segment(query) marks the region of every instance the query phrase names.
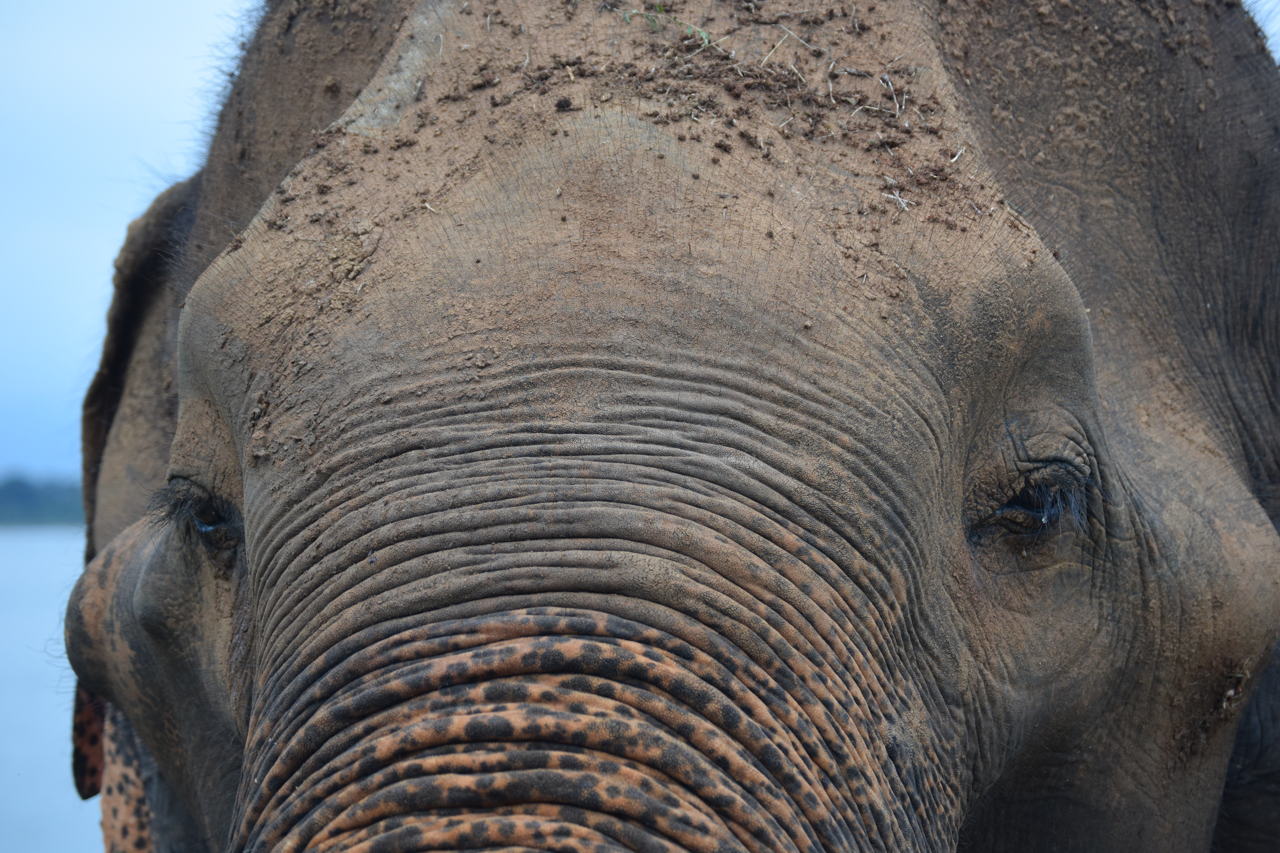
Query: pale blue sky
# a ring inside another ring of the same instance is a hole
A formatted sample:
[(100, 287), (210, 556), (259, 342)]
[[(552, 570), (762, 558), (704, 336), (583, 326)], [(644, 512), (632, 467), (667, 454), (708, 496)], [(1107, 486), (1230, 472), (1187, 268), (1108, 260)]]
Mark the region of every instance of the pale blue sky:
[[(111, 264), (129, 221), (143, 211), (156, 192), (195, 170), (246, 12), (255, 5), (251, 0), (122, 0), (112, 3), (6, 3), (0, 46), (0, 187), (0, 254), (9, 258), (0, 277), (5, 309), (0, 315), (0, 476), (10, 471), (67, 476), (78, 474), (78, 403), (97, 363), (110, 287)], [(1252, 5), (1272, 33), (1273, 54), (1280, 45), (1280, 0), (1260, 0)]]

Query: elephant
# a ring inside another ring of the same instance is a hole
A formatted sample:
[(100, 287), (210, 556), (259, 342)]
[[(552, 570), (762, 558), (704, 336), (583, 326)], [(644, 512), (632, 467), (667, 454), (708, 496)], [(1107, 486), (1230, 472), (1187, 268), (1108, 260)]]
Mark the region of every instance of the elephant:
[(67, 652), (78, 678), (73, 767), (81, 795), (101, 794), (105, 848), (161, 851), (490, 850), (619, 851), (1266, 851), (1280, 843), (1280, 665), (1274, 656), (1280, 609), (1280, 76), (1247, 12), (1231, 0), (892, 1), (819, 7), (787, 0), (687, 0), (631, 6), (510, 0), (268, 0), (232, 83), (201, 172), (165, 192), (131, 228), (118, 261), (104, 354), (83, 408), (88, 560), (66, 611)]

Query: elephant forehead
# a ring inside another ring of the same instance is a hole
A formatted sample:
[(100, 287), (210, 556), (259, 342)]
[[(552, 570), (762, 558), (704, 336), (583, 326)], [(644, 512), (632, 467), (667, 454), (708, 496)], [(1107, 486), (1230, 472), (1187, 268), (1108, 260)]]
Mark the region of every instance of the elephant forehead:
[[(771, 164), (749, 165), (732, 174), (708, 169), (673, 136), (618, 112), (575, 118), (571, 130), (486, 166), (438, 204), (422, 201), (401, 173), (371, 172), (325, 193), (326, 204), (304, 217), (284, 200), (321, 180), (332, 156), (345, 163), (359, 140), (342, 135), (301, 166), (253, 228), (200, 279), (183, 318), (187, 364), (221, 360), (224, 353), (248, 353), (235, 367), (268, 376), (282, 363), (349, 379), (353, 365), (381, 356), (409, 366), (420, 356), (458, 349), (503, 349), (571, 341), (618, 354), (633, 346), (732, 357), (748, 342), (768, 359), (851, 376), (907, 369), (930, 375), (952, 373), (960, 363), (1006, 358), (1045, 338), (1044, 326), (1069, 328), (1079, 341), (1083, 314), (1070, 284), (1024, 233), (1013, 240), (989, 229), (961, 232), (914, 218), (857, 225), (857, 197), (784, 182)], [(413, 175), (432, 172), (430, 160), (410, 159)]]
[[(250, 226), (200, 278), (183, 312), (182, 359), (187, 377), (229, 370), (241, 378), (203, 377), (214, 388), (257, 386), (242, 400), (246, 413), (310, 376), (309, 389), (365, 382), (374, 361), (429, 375), (442, 351), (548, 353), (567, 342), (606, 354), (681, 352), (685, 361), (739, 359), (746, 341), (764, 361), (856, 384), (864, 376), (893, 376), (903, 386), (960, 396), (990, 384), (999, 365), (1027, 361), (1027, 349), (1083, 350), (1086, 322), (1073, 287), (1019, 216), (1002, 203), (999, 187), (972, 148), (952, 85), (914, 7), (897, 9), (911, 25), (889, 27), (877, 42), (863, 41), (828, 16), (807, 22), (834, 41), (816, 66), (814, 41), (755, 23), (733, 37), (743, 44), (697, 55), (758, 54), (755, 72), (717, 60), (697, 75), (659, 87), (637, 84), (637, 64), (666, 37), (610, 15), (576, 16), (570, 25), (530, 29), (529, 59), (495, 78), (507, 57), (485, 19), (443, 6), (409, 14), (383, 69), (280, 186)], [(544, 76), (538, 62), (559, 64), (563, 43), (594, 47), (564, 75)], [(774, 61), (795, 80), (827, 80), (816, 100), (772, 78)], [(665, 103), (676, 90), (694, 112)], [(801, 124), (793, 115), (797, 102), (813, 108)], [(871, 67), (885, 69), (878, 79), (859, 75)]]

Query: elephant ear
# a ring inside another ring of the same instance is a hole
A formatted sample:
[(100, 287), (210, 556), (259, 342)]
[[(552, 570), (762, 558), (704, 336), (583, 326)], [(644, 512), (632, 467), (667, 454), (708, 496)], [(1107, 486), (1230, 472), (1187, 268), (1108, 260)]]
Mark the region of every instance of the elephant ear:
[[(177, 414), (172, 378), (181, 292), (173, 285), (175, 258), (188, 230), (198, 177), (162, 192), (143, 216), (131, 224), (123, 247), (115, 263), (114, 294), (108, 317), (108, 332), (99, 367), (84, 401), (82, 428), (82, 480), (87, 525), (87, 559), (145, 512), (150, 493), (162, 485)], [(78, 793), (86, 799), (102, 792), (102, 824), (106, 849), (150, 850), (150, 815), (144, 780), (154, 775), (148, 758), (138, 744), (125, 717), (81, 685), (77, 685), (73, 725), (73, 772)]]
[(89, 534), (87, 557), (91, 559), (97, 551), (145, 512), (149, 496), (162, 482), (176, 419), (177, 402), (173, 379), (177, 323), (182, 295), (174, 284), (176, 259), (190, 224), (199, 175), (163, 191), (144, 215), (132, 223), (115, 264), (113, 300), (108, 314), (107, 335), (99, 366), (87, 392), (82, 411), (82, 482)]

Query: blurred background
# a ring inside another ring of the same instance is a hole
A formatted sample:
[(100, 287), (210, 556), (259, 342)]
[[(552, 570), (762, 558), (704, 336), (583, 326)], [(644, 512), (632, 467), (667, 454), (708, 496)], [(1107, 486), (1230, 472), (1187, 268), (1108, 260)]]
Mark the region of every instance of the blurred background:
[[(9, 259), (0, 278), (4, 305), (0, 315), (0, 639), (0, 824), (14, 850), (87, 851), (100, 849), (96, 801), (79, 802), (70, 776), (70, 732), (74, 677), (64, 659), (61, 626), (63, 604), (81, 568), (83, 546), (79, 491), (79, 403), (96, 365), (104, 331), (113, 260), (129, 221), (143, 212), (156, 193), (197, 169), (229, 71), (253, 21), (254, 0), (119, 0), (111, 4), (76, 0), (56, 4), (8, 3), (0, 43), (0, 90), (5, 108), (0, 127), (0, 255)], [(1249, 5), (1269, 36), (1273, 55), (1280, 55), (1280, 0), (1258, 0)]]

